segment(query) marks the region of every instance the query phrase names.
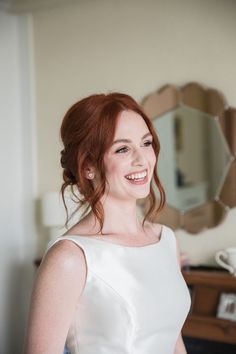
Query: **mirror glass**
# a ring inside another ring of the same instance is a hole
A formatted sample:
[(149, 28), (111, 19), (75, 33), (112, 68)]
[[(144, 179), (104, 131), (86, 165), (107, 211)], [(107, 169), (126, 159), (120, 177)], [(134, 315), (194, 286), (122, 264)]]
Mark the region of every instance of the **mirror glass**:
[(162, 115), (154, 119), (153, 122), (160, 140), (161, 148), (158, 166), (158, 173), (165, 189), (168, 204), (182, 213), (203, 205), (207, 202), (218, 198), (233, 158), (230, 151), (217, 118), (191, 107), (181, 104), (177, 108)]

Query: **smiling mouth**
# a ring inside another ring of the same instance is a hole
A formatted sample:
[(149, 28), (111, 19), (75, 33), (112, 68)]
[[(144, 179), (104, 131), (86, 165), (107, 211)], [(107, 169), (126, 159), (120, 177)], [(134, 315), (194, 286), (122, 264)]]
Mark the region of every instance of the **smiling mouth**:
[(129, 180), (130, 181), (144, 181), (147, 177), (147, 169), (144, 170), (139, 172), (138, 172), (126, 175), (125, 178)]

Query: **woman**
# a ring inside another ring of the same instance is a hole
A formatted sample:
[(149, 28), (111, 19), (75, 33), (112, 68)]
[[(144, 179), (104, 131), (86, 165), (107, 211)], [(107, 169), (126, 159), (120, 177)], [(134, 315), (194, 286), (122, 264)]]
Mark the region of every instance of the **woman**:
[[(117, 93), (105, 94), (89, 96), (73, 105), (66, 114), (62, 123), (61, 135), (64, 146), (61, 160), (64, 182), (62, 186), (63, 195), (68, 186), (72, 187), (75, 194), (81, 196), (79, 203), (83, 207), (88, 206), (84, 217), (53, 244), (45, 255), (39, 270), (32, 297), (25, 354), (61, 354), (66, 340), (71, 354), (186, 354), (181, 335), (181, 329), (189, 309), (190, 301), (188, 290), (180, 271), (178, 250), (174, 233), (168, 226), (146, 222), (164, 206), (165, 194), (157, 175), (156, 168), (160, 148), (159, 142), (151, 122), (143, 112), (140, 106), (128, 95)], [(144, 219), (137, 215), (137, 201), (148, 196), (150, 200), (150, 207)], [(160, 194), (160, 208), (156, 208), (155, 196), (151, 180), (158, 187)]]

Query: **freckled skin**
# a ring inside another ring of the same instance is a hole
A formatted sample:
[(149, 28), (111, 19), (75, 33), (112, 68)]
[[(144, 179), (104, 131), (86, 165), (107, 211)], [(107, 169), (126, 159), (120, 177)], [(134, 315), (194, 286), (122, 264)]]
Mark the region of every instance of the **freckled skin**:
[[(104, 161), (106, 168), (106, 175), (110, 188), (110, 196), (115, 196), (121, 199), (127, 200), (132, 199), (136, 201), (137, 199), (146, 197), (150, 191), (150, 183), (153, 173), (154, 166), (156, 161), (156, 157), (152, 145), (147, 144), (152, 141), (152, 137), (148, 136), (142, 140), (142, 137), (149, 132), (147, 125), (141, 116), (134, 112), (128, 111), (124, 111), (119, 115), (114, 141), (124, 138), (130, 139), (132, 143), (118, 143), (111, 147), (104, 157)], [(144, 170), (147, 167), (149, 177), (149, 181), (146, 185), (136, 186), (131, 185), (124, 176), (131, 173)]]

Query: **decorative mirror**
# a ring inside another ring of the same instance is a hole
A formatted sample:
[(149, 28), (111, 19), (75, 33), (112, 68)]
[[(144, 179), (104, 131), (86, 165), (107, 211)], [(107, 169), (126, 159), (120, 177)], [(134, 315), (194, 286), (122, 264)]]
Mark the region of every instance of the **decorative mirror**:
[(166, 192), (166, 206), (157, 216), (157, 222), (166, 224), (175, 229), (181, 228), (191, 233), (197, 233), (206, 228), (214, 227), (224, 220), (229, 208), (236, 206), (236, 109), (229, 107), (222, 93), (218, 91), (193, 82), (179, 88), (172, 85), (167, 85), (158, 91), (147, 96), (142, 105), (144, 110), (152, 120), (160, 140), (161, 149), (158, 164), (158, 174)]

